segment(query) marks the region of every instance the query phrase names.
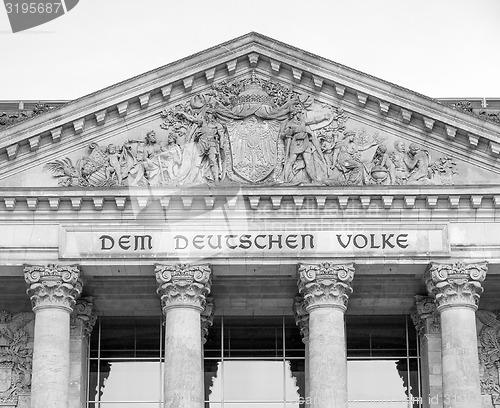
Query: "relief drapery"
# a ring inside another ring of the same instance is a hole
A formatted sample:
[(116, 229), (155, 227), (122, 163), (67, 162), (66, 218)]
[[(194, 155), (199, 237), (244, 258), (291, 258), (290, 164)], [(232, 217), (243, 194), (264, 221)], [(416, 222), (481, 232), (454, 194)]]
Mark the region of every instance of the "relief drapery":
[(253, 73), (245, 80), (215, 83), (209, 91), (195, 94), (190, 100), (161, 111), (161, 129), (151, 129), (143, 138), (127, 140), (123, 143), (101, 146), (96, 143), (90, 144), (87, 154), (74, 162), (68, 157), (51, 161), (44, 166), (45, 170), (52, 172), (62, 186), (167, 186), (171, 187), (205, 185), (359, 185), (382, 184), (393, 185), (416, 184), (452, 184), (456, 163), (449, 157), (431, 158), (430, 153), (415, 143), (406, 144), (399, 139), (387, 144), (387, 137), (377, 134), (367, 135), (365, 130), (349, 129), (346, 124), (349, 118), (343, 110), (318, 101), (310, 95), (298, 92), (276, 82), (260, 79)]

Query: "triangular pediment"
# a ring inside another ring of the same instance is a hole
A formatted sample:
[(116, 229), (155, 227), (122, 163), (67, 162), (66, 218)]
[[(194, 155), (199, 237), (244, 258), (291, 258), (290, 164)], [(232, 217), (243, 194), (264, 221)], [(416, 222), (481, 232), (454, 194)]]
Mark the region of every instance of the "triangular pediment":
[(251, 33), (239, 38), (68, 103), (60, 107), (0, 131), (0, 187), (78, 187), (82, 188), (123, 186), (178, 187), (225, 185), (264, 186), (291, 185), (460, 185), (497, 184), (500, 148), (500, 125), (451, 108), (429, 98), (255, 33)]

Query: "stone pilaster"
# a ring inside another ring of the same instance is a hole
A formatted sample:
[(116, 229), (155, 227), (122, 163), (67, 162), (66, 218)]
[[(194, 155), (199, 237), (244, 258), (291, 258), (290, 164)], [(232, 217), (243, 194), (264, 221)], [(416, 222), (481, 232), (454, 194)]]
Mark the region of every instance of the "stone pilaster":
[(204, 391), (203, 384), (201, 315), (206, 305), (206, 297), (210, 293), (211, 281), (211, 268), (207, 265), (181, 265), (157, 265), (155, 271), (157, 280), (159, 284), (158, 292), (161, 298), (162, 306), (166, 322), (165, 351), (165, 406), (174, 406), (178, 408), (202, 408), (204, 404)]
[[(213, 297), (207, 295), (205, 306), (200, 316), (201, 320), (201, 353), (202, 375), (202, 383), (204, 387), (204, 391), (203, 395), (204, 397), (210, 393), (210, 388), (213, 384), (213, 382), (205, 382), (205, 371), (208, 367), (205, 367), (204, 352), (204, 347), (206, 343), (210, 327), (212, 327), (213, 324), (215, 307)], [(208, 364), (210, 365), (210, 361)]]
[(82, 283), (78, 266), (60, 266), (51, 264), (46, 266), (26, 266), (24, 270), (25, 279), (28, 285), (27, 293), (30, 297), (35, 315), (31, 403), (32, 408), (67, 408), (69, 403), (70, 345), (70, 314), (82, 289)]
[(295, 296), (293, 306), (293, 310), (296, 324), (300, 331), (305, 348), (305, 363), (304, 368), (305, 384), (304, 397), (306, 398), (310, 397), (309, 382), (309, 314), (306, 310), (303, 296), (299, 294)]
[(333, 406), (337, 408), (347, 408), (347, 369), (344, 318), (349, 296), (352, 292), (351, 282), (354, 276), (354, 264), (334, 264), (326, 262), (320, 264), (299, 266), (299, 293), (304, 297), (304, 307), (309, 316), (309, 390), (311, 402), (314, 408), (329, 408)]
[(73, 312), (70, 316), (70, 361), (69, 408), (80, 408), (85, 406), (87, 395), (88, 352), (88, 348), (90, 336), (97, 319), (93, 309), (93, 297), (77, 299)]
[(412, 318), (419, 337), (421, 359), (422, 381), (422, 402), (423, 408), (443, 408), (442, 376), (441, 331), (440, 317), (433, 298), (428, 296), (415, 296), (415, 310), (412, 314)]
[(214, 309), (215, 307), (213, 297), (207, 295), (206, 299), (205, 306), (200, 316), (201, 322), (202, 347), (206, 343), (208, 334), (210, 328), (213, 324), (214, 316)]
[(460, 262), (448, 264), (430, 263), (424, 277), (429, 295), (433, 297), (441, 319), (443, 400), (444, 406), (451, 408), (481, 408), (481, 401), (480, 380), (475, 313), (477, 309), (480, 296), (483, 291), (482, 284), (486, 276), (487, 270), (486, 263), (467, 264)]

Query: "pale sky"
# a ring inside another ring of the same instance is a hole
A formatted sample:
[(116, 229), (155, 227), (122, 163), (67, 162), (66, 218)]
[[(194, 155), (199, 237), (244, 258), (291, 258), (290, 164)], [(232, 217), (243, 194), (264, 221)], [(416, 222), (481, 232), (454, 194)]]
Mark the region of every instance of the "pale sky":
[(5, 9), (0, 2), (0, 100), (19, 99), (49, 100), (74, 99), (247, 33), (255, 31), (310, 52), (432, 97), (500, 97), (500, 0), (256, 0), (243, 2), (226, 0), (80, 0), (79, 4), (64, 16), (24, 32), (12, 34)]

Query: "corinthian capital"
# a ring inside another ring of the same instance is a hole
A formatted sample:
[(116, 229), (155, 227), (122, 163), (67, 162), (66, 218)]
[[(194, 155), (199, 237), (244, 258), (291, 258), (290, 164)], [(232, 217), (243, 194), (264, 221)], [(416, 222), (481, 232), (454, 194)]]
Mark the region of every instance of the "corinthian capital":
[(306, 310), (305, 306), (304, 297), (300, 294), (295, 296), (293, 306), (293, 310), (296, 324), (300, 331), (304, 343), (307, 343), (309, 338), (309, 314)]
[(70, 318), (71, 329), (74, 330), (76, 329), (78, 333), (85, 335), (89, 335), (92, 331), (95, 324), (97, 320), (97, 317), (94, 311), (93, 299), (91, 296), (86, 298), (81, 298), (77, 300)]
[(161, 298), (162, 304), (164, 311), (172, 307), (193, 307), (202, 312), (206, 303), (206, 296), (210, 293), (211, 283), (211, 270), (209, 265), (195, 265), (179, 264), (177, 265), (157, 265), (155, 269), (156, 277), (159, 287), (157, 291)]
[(419, 334), (437, 334), (441, 332), (440, 317), (435, 304), (434, 298), (427, 296), (419, 296), (415, 296), (415, 305), (416, 309), (412, 312), (411, 316), (416, 329)]
[(487, 271), (487, 263), (466, 264), (462, 262), (458, 262), (450, 264), (431, 263), (425, 273), (424, 277), (429, 295), (435, 297), (435, 302), (439, 313), (446, 307), (461, 306), (469, 307), (476, 310), (483, 288), (481, 284), (485, 279)]
[(45, 266), (25, 266), (24, 271), (25, 280), (28, 285), (27, 293), (30, 297), (34, 312), (43, 308), (60, 308), (71, 312), (82, 289), (82, 282), (80, 278), (80, 272), (77, 266), (71, 266), (50, 264)]
[(354, 264), (334, 264), (327, 262), (319, 264), (307, 265), (303, 264), (299, 266), (299, 278), (298, 285), (300, 294), (304, 297), (305, 308), (308, 313), (312, 308), (328, 306), (340, 308), (345, 311), (346, 310), (349, 296), (352, 292), (351, 282), (354, 276)]

